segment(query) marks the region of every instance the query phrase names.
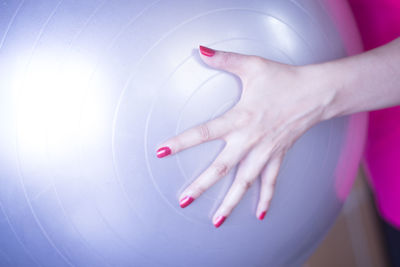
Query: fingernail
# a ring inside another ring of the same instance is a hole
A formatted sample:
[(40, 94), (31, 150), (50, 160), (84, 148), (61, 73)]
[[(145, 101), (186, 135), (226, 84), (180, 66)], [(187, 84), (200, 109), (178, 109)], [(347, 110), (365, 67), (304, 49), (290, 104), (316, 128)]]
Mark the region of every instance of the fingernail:
[(186, 196), (180, 200), (180, 204), (181, 208), (184, 208), (191, 204), (194, 200), (195, 199), (190, 196)]
[(156, 153), (156, 154), (158, 158), (162, 158), (171, 154), (171, 149), (168, 147), (162, 147), (158, 149)]
[(204, 56), (210, 57), (214, 56), (215, 52), (215, 50), (209, 48), (204, 46), (199, 46), (201, 54), (206, 55)]
[(226, 216), (218, 216), (215, 221), (214, 226), (217, 228), (221, 226), (224, 222), (226, 218)]
[(265, 218), (266, 212), (267, 211), (264, 211), (260, 214), (259, 219), (259, 220), (263, 220)]

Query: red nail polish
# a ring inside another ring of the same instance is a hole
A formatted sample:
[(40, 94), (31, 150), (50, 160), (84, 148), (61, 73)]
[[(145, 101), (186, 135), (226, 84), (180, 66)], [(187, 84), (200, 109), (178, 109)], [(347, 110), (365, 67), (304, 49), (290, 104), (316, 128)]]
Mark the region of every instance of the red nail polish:
[(210, 57), (214, 56), (215, 52), (215, 50), (209, 48), (204, 46), (200, 46), (200, 48), (199, 46), (201, 54), (206, 55), (204, 56)]
[(214, 226), (217, 228), (221, 226), (224, 222), (226, 218), (226, 216), (219, 216), (218, 218), (217, 216), (216, 222), (215, 220)]
[(156, 153), (156, 154), (158, 158), (162, 158), (171, 154), (171, 149), (168, 147), (162, 147), (158, 149)]
[(194, 200), (195, 199), (190, 196), (186, 196), (180, 200), (180, 204), (181, 208), (184, 208), (191, 204)]
[(260, 214), (259, 219), (259, 220), (263, 220), (265, 218), (266, 212), (267, 211), (264, 211)]

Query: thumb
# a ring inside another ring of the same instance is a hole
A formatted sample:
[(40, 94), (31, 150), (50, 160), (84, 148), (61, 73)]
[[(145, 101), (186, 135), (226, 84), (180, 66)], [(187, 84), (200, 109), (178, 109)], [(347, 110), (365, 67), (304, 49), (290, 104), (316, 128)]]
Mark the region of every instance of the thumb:
[(201, 57), (204, 62), (211, 67), (222, 70), (230, 72), (237, 75), (237, 76), (242, 77), (245, 75), (245, 71), (250, 60), (253, 56), (244, 55), (236, 53), (220, 51), (216, 50), (203, 46), (199, 46)]

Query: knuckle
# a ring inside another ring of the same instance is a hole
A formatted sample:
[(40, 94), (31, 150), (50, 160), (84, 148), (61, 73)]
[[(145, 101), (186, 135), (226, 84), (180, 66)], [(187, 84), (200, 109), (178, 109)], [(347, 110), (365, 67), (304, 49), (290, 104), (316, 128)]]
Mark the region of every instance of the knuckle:
[(169, 144), (168, 147), (170, 147), (171, 151), (171, 152), (176, 153), (183, 149), (184, 149), (185, 145), (182, 141), (182, 137), (180, 136), (178, 136), (173, 138), (167, 143)]
[(218, 178), (220, 178), (226, 176), (229, 171), (229, 166), (227, 164), (223, 163), (217, 163), (213, 165), (213, 171)]
[(240, 76), (240, 75), (244, 74), (245, 70), (246, 69), (244, 65), (246, 65), (247, 59), (245, 59), (249, 56), (238, 55), (240, 54), (225, 52), (220, 53), (220, 58), (218, 64), (219, 66), (234, 72), (236, 74)]
[(236, 62), (235, 63), (235, 58), (233, 54), (225, 52), (224, 51), (221, 55), (221, 59), (220, 63), (221, 65), (226, 67), (234, 65)]
[(239, 180), (238, 182), (238, 186), (242, 188), (247, 191), (251, 186), (252, 185), (252, 181), (247, 180), (243, 179), (244, 180)]
[(229, 66), (230, 60), (230, 54), (226, 52), (222, 51), (219, 51), (218, 56), (214, 61), (213, 59), (213, 65), (218, 68), (225, 68)]
[(229, 65), (230, 61), (230, 54), (229, 54), (225, 52), (224, 51), (221, 55), (221, 62), (220, 60), (221, 65), (225, 66)]
[(210, 130), (208, 125), (207, 124), (203, 124), (198, 127), (198, 132), (200, 137), (202, 141), (207, 141), (211, 139)]
[(198, 194), (196, 195), (200, 195), (204, 193), (207, 189), (205, 186), (199, 183), (195, 183), (197, 184), (194, 184), (192, 190)]
[(262, 183), (266, 185), (265, 186), (269, 189), (273, 189), (274, 188), (276, 183), (276, 179), (274, 178), (268, 177), (268, 175), (264, 175), (263, 177), (262, 175)]

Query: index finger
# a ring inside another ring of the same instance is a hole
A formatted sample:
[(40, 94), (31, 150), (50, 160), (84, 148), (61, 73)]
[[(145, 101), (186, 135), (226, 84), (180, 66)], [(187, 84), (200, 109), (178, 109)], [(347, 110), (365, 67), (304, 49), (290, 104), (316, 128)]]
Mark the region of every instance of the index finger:
[(202, 143), (216, 139), (221, 138), (232, 130), (233, 126), (229, 119), (226, 113), (210, 121), (199, 125), (189, 129), (174, 137), (162, 143), (157, 151), (157, 157), (161, 158), (169, 155), (177, 153), (183, 150)]

